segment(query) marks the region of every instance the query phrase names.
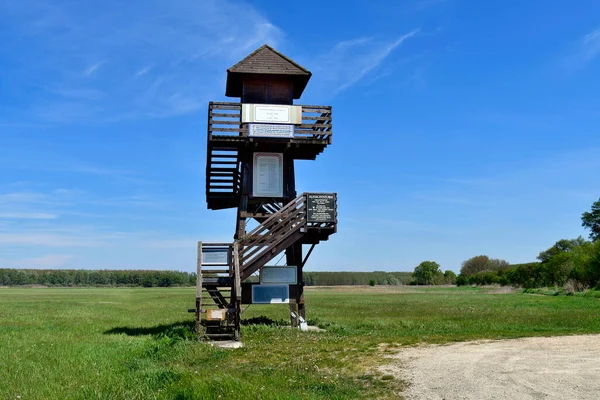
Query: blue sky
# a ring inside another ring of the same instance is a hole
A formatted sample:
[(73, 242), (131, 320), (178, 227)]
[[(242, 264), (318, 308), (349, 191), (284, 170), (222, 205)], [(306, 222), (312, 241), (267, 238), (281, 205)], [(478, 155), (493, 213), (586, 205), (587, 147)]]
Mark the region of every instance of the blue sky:
[(195, 241), (231, 241), (235, 225), (233, 211), (208, 211), (205, 206), (204, 183), (207, 101), (236, 101), (224, 97), (226, 69), (266, 42), (314, 72), (300, 104), (333, 105), (334, 143), (314, 161), (297, 161), (298, 191), (334, 191), (339, 193), (339, 232), (315, 249), (306, 270), (409, 270), (424, 260), (436, 260), (445, 269), (458, 271), (463, 260), (482, 253), (514, 263), (531, 261), (558, 239), (586, 235), (579, 218), (600, 195), (600, 1), (523, 1), (493, 2), (451, 0), (304, 2), (289, 6), (275, 1), (86, 1), (0, 0), (0, 267), (73, 268), (195, 269)]

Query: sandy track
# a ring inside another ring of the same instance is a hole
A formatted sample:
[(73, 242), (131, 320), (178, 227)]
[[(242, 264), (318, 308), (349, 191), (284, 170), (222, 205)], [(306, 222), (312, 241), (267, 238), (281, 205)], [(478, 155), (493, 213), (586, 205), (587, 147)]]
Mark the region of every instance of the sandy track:
[(427, 346), (404, 349), (392, 357), (394, 361), (389, 365), (382, 367), (382, 371), (407, 382), (409, 386), (403, 394), (407, 399), (547, 399), (600, 399), (600, 335), (584, 335), (556, 337), (467, 342), (441, 346)]

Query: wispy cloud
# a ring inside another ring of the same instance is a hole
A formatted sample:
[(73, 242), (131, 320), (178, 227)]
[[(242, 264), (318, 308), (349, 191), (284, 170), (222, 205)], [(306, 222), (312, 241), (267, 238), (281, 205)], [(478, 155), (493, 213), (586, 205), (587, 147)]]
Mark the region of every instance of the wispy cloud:
[(440, 178), (440, 181), (450, 183), (463, 185), (474, 186), (494, 186), (498, 183), (492, 179), (488, 178), (471, 178), (465, 177), (467, 178)]
[(432, 201), (432, 202), (452, 204), (464, 206), (479, 207), (487, 207), (495, 205), (496, 203), (484, 200), (480, 198), (474, 200), (468, 197), (464, 196), (455, 196), (449, 195), (445, 193), (429, 194), (424, 194), (418, 193), (413, 195), (414, 198), (418, 200)]
[(0, 205), (12, 204), (19, 203), (36, 203), (41, 201), (47, 198), (46, 194), (35, 192), (13, 192), (9, 193), (0, 194)]
[(151, 66), (149, 65), (140, 69), (140, 70), (136, 72), (135, 76), (138, 77), (142, 76), (149, 72), (151, 68)]
[[(0, 15), (5, 14), (6, 20), (0, 20), (0, 34), (21, 39), (18, 44), (7, 44), (7, 50), (16, 55), (10, 59), (17, 64), (20, 78), (37, 82), (42, 75), (46, 88), (29, 97), (28, 112), (30, 121), (3, 121), (2, 123), (30, 123), (49, 122), (57, 124), (88, 123), (103, 123), (142, 117), (169, 117), (195, 112), (223, 92), (225, 69), (265, 42), (276, 46), (283, 41), (283, 32), (251, 5), (227, 0), (155, 2), (150, 6), (144, 1), (136, 0), (123, 4), (116, 2), (109, 3), (92, 0), (86, 3), (24, 0), (19, 2), (0, 2)], [(25, 46), (36, 51), (19, 52), (17, 46)]]
[(96, 247), (109, 245), (109, 240), (111, 236), (103, 236), (87, 235), (85, 232), (74, 230), (70, 232), (61, 230), (49, 230), (47, 231), (34, 229), (20, 230), (10, 232), (0, 232), (0, 245), (7, 246), (40, 246), (57, 248), (62, 247)]
[(192, 249), (196, 246), (198, 241), (194, 239), (166, 239), (164, 240), (152, 240), (142, 241), (137, 244), (137, 247), (143, 248), (162, 249)]
[(430, 8), (431, 7), (437, 6), (448, 3), (450, 1), (446, 0), (420, 0), (415, 3), (414, 8), (417, 10), (425, 10)]
[(94, 63), (94, 64), (90, 66), (84, 71), (84, 75), (88, 76), (92, 75), (95, 71), (97, 71), (100, 66), (105, 62), (102, 61), (100, 62)]
[(59, 268), (64, 266), (75, 257), (73, 255), (57, 254), (52, 254), (38, 257), (17, 259), (0, 259), (0, 268), (12, 268), (35, 269), (46, 269)]
[(155, 181), (148, 179), (138, 172), (130, 169), (121, 169), (94, 163), (72, 159), (44, 158), (53, 156), (50, 154), (44, 154), (40, 153), (39, 156), (33, 159), (24, 159), (21, 157), (8, 158), (0, 159), (0, 168), (10, 168), (11, 170), (34, 171), (48, 171), (72, 174), (93, 175), (134, 183), (146, 184), (150, 184)]
[(584, 62), (588, 62), (590, 61), (600, 54), (600, 28), (599, 28), (587, 34), (581, 39), (582, 51), (582, 57)]
[(363, 37), (339, 42), (331, 49), (315, 60), (316, 65), (314, 69), (315, 76), (322, 80), (331, 87), (334, 92), (340, 92), (356, 84), (368, 74), (382, 64), (390, 55), (393, 51), (397, 48), (406, 40), (416, 35), (420, 31), (416, 29), (390, 41), (378, 41), (371, 37)]
[(584, 35), (575, 41), (575, 43), (571, 45), (570, 53), (566, 58), (563, 63), (567, 68), (577, 70), (584, 67), (595, 60), (600, 54), (600, 27)]
[(56, 219), (58, 215), (47, 213), (28, 213), (10, 212), (8, 213), (0, 212), (0, 219)]

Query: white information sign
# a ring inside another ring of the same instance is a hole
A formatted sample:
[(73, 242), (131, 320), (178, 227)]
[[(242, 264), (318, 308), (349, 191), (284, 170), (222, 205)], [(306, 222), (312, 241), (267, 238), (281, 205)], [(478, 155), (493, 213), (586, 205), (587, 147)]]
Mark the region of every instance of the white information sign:
[(255, 105), (254, 116), (256, 122), (269, 122), (290, 123), (290, 110), (288, 106), (261, 105)]
[(284, 283), (289, 284), (297, 284), (297, 266), (265, 266), (261, 268), (260, 277), (260, 284), (280, 284)]
[(258, 104), (244, 103), (241, 111), (242, 123), (259, 123), (282, 124), (302, 124), (302, 107), (293, 105)]
[(280, 153), (253, 153), (253, 197), (283, 197), (283, 155)]
[(249, 137), (263, 137), (286, 138), (294, 138), (294, 126), (287, 124), (256, 124), (252, 123), (248, 125), (248, 133)]
[(206, 248), (202, 248), (202, 265), (229, 265), (229, 249), (225, 247), (219, 248), (212, 248), (208, 247)]
[(289, 285), (252, 285), (252, 304), (282, 304), (289, 303)]

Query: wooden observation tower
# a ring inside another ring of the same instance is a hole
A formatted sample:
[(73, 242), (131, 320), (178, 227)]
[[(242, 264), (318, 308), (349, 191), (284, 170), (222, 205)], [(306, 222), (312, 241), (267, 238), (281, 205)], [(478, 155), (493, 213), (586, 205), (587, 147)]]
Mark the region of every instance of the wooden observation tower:
[[(226, 97), (240, 98), (240, 102), (209, 102), (206, 175), (206, 198), (208, 210), (238, 208), (233, 243), (198, 243), (198, 275), (195, 312), (198, 329), (210, 338), (239, 338), (241, 304), (262, 304), (289, 303), (293, 326), (301, 326), (305, 321), (302, 269), (315, 245), (329, 238), (337, 230), (337, 197), (335, 193), (296, 193), (294, 160), (314, 160), (332, 141), (332, 115), (330, 106), (294, 105), (294, 100), (300, 98), (311, 76), (310, 72), (272, 48), (264, 45), (227, 70)], [(266, 264), (285, 251), (285, 266), (271, 266)], [(245, 281), (256, 272), (260, 272), (259, 283)], [(302, 245), (312, 245), (304, 257)]]

